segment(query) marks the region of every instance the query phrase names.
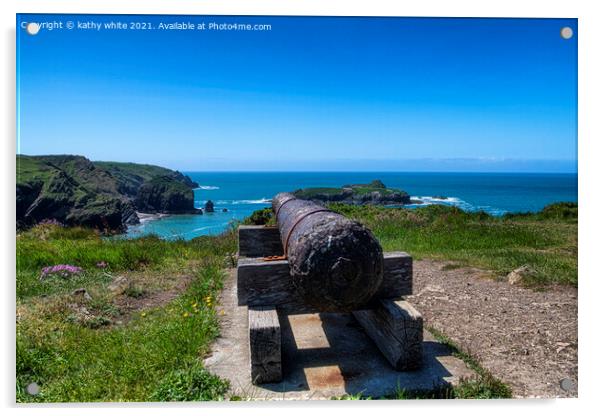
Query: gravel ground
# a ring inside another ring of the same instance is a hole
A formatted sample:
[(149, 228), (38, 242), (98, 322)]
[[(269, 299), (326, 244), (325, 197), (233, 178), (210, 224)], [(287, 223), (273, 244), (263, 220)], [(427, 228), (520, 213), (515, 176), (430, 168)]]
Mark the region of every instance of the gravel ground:
[[(543, 291), (537, 291), (491, 279), (485, 271), (473, 268), (451, 268), (449, 262), (424, 260), (414, 262), (414, 294), (409, 299), (424, 316), (426, 325), (436, 328), (454, 341), (465, 351), (477, 358), (482, 365), (511, 387), (514, 397), (577, 397), (577, 289), (570, 287), (553, 287)], [(560, 387), (560, 380), (569, 378), (574, 386), (567, 391)]]

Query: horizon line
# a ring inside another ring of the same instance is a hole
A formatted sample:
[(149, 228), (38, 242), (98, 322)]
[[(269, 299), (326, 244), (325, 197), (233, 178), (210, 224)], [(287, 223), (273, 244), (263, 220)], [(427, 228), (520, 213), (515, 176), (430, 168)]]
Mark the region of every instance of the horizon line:
[(572, 174), (577, 175), (579, 171), (401, 171), (393, 171), (365, 170), (357, 171), (349, 170), (201, 170), (173, 169), (185, 173), (386, 173), (436, 173), (440, 173), (475, 174), (481, 174), (485, 173), (496, 174)]
[[(35, 154), (16, 153), (16, 156), (34, 157), (71, 156), (85, 158), (92, 162), (127, 163), (156, 166), (184, 172), (213, 173), (298, 173), (422, 173), (494, 174), (578, 174), (578, 159), (574, 158), (560, 159), (531, 159), (509, 158), (468, 158), (464, 157), (452, 158), (412, 158), (396, 160), (370, 160), (360, 159), (355, 162), (379, 162), (384, 164), (397, 163), (408, 163), (413, 164), (419, 169), (400, 170), (391, 168), (382, 170), (376, 169), (349, 169), (344, 167), (340, 168), (317, 168), (312, 169), (294, 168), (286, 170), (279, 168), (256, 168), (250, 167), (239, 169), (218, 168), (200, 169), (185, 167), (177, 167), (178, 163), (147, 161), (126, 161), (112, 160), (79, 154), (67, 153)], [(432, 162), (444, 163), (449, 162), (470, 162), (461, 167), (448, 166), (448, 170), (433, 168)], [(414, 164), (425, 162), (425, 167), (431, 164), (430, 168), (422, 169)], [(339, 164), (342, 160), (333, 160), (333, 164)], [(490, 166), (483, 166), (483, 161)], [(473, 168), (466, 167), (472, 163)], [(523, 168), (516, 169), (517, 164)], [(511, 167), (503, 165), (515, 164)]]

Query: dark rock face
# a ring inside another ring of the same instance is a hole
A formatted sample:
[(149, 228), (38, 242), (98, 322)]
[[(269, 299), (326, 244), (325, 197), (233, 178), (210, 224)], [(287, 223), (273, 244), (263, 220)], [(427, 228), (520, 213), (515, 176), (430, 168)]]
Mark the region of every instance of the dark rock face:
[(194, 197), (190, 188), (183, 184), (169, 177), (163, 176), (152, 180), (143, 184), (140, 188), (134, 201), (137, 210), (145, 212), (154, 213), (158, 212), (163, 213), (185, 213), (194, 211)]
[(180, 173), (156, 166), (106, 162), (92, 162), (81, 156), (64, 155), (44, 156), (29, 156), (17, 155), (17, 179), (16, 194), (17, 228), (27, 227), (47, 219), (54, 219), (64, 224), (88, 226), (110, 232), (123, 232), (128, 225), (140, 222), (135, 210), (151, 212), (172, 213), (198, 212), (194, 207), (193, 187), (198, 185)]
[(212, 201), (210, 200), (208, 200), (205, 205), (205, 212), (209, 213), (213, 213), (214, 211), (214, 205)]
[(76, 207), (69, 212), (65, 222), (70, 225), (80, 225), (110, 231), (125, 231), (125, 225), (123, 219), (126, 212), (131, 209), (131, 205), (128, 201), (123, 201), (117, 198), (113, 198), (104, 200), (100, 199), (80, 207)]
[(361, 195), (353, 194), (349, 200), (342, 201), (358, 205), (393, 205), (410, 204), (410, 196), (404, 192), (393, 192), (385, 194), (379, 191), (373, 191), (369, 193)]
[(174, 171), (175, 177), (175, 179), (181, 182), (189, 188), (193, 189), (199, 187), (198, 183), (191, 180), (188, 176), (184, 175), (178, 171)]
[(130, 202), (129, 202), (123, 207), (122, 212), (122, 223), (127, 226), (128, 225), (132, 225), (139, 224), (140, 222), (139, 218), (136, 212), (134, 205)]

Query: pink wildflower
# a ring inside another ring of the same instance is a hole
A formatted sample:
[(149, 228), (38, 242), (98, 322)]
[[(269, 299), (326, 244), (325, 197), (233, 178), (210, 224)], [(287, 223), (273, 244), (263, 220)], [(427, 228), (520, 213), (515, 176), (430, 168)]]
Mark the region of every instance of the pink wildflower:
[(40, 280), (44, 279), (51, 276), (58, 276), (63, 278), (67, 278), (80, 273), (83, 272), (83, 269), (79, 267), (71, 265), (63, 264), (59, 265), (44, 267), (41, 272)]

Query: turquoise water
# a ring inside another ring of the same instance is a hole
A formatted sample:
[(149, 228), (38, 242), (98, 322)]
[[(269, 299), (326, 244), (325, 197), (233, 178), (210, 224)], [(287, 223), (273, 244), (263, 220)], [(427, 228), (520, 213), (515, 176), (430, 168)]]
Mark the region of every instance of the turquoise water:
[[(128, 230), (128, 236), (133, 237), (153, 233), (168, 239), (181, 238), (190, 239), (198, 236), (220, 234), (234, 220), (241, 220), (256, 210), (270, 205), (270, 198), (279, 192), (290, 191), (307, 187), (339, 187), (346, 184), (369, 182), (380, 178), (387, 186), (405, 190), (415, 199), (419, 199), (425, 204), (439, 204), (454, 205), (468, 211), (483, 210), (493, 215), (502, 215), (507, 212), (517, 212), (536, 211), (553, 202), (566, 201), (577, 201), (577, 174), (513, 174), (491, 173), (425, 173), (323, 172), (221, 172), (217, 173), (199, 172), (184, 172), (201, 186), (195, 190), (195, 206), (201, 208), (208, 199), (214, 202), (216, 212), (202, 215), (175, 215), (133, 226)], [(445, 200), (432, 198), (436, 196), (447, 196)]]

